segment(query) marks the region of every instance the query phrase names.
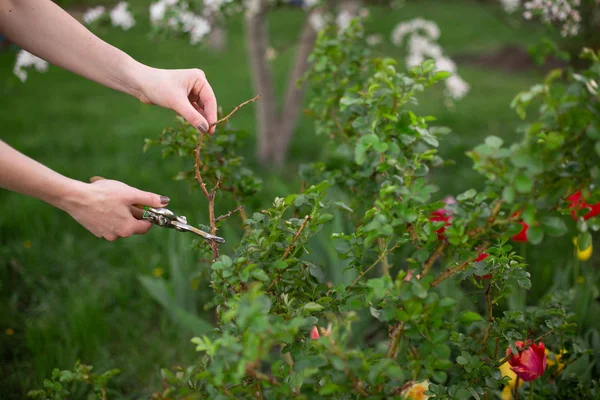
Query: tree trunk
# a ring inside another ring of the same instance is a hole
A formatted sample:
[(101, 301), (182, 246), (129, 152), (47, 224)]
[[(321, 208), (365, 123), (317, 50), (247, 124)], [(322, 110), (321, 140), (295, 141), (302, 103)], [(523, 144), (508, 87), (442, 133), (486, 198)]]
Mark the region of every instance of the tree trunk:
[(266, 57), (266, 52), (268, 45), (268, 30), (266, 17), (268, 10), (267, 0), (253, 0), (246, 15), (247, 42), (251, 66), (252, 76), (255, 91), (261, 95), (261, 99), (256, 104), (258, 128), (257, 147), (257, 153), (259, 161), (264, 164), (271, 163), (275, 145), (273, 139), (278, 120), (276, 109), (273, 75)]
[(219, 25), (214, 25), (209, 34), (207, 39), (207, 43), (208, 47), (214, 50), (221, 51), (225, 50), (226, 46), (227, 36), (227, 32), (221, 24), (217, 24)]
[(277, 136), (273, 138), (276, 142), (276, 152), (272, 154), (274, 163), (279, 165), (284, 162), (288, 151), (291, 140), (295, 132), (302, 107), (305, 89), (305, 85), (298, 87), (298, 80), (303, 77), (309, 67), (308, 58), (313, 48), (317, 35), (317, 33), (310, 22), (310, 14), (304, 23), (304, 27), (299, 40), (296, 58), (288, 79), (283, 108), (279, 121), (279, 128), (277, 132)]

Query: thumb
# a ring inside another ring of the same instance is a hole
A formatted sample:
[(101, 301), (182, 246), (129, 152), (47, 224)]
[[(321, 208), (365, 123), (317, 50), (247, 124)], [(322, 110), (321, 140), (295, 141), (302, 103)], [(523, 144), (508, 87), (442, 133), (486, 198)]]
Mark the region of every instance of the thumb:
[(189, 99), (185, 98), (184, 100), (179, 102), (175, 104), (174, 110), (188, 121), (191, 125), (195, 127), (202, 133), (207, 133), (209, 130), (209, 125), (206, 119), (199, 111), (194, 108)]
[(144, 206), (148, 206), (156, 208), (163, 207), (169, 204), (170, 200), (169, 197), (156, 194), (136, 189), (133, 189), (130, 200), (132, 204), (138, 204)]

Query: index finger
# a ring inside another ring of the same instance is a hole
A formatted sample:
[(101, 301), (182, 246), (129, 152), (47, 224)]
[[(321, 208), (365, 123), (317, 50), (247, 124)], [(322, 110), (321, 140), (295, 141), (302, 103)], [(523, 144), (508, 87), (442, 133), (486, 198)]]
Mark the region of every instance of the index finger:
[[(208, 123), (211, 125), (217, 121), (217, 103), (215, 95), (212, 88), (206, 79), (202, 84), (197, 86), (198, 94), (199, 99)], [(215, 128), (216, 127), (212, 126), (209, 131), (210, 135), (214, 133)]]

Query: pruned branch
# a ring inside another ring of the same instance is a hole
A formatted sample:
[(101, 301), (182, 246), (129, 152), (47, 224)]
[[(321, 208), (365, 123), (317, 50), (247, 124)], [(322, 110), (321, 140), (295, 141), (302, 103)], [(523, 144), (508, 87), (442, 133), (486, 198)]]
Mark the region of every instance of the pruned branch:
[(244, 106), (257, 100), (262, 96), (259, 94), (254, 97), (253, 98), (246, 101), (245, 101), (234, 108), (229, 114), (222, 118), (210, 124), (210, 127), (212, 127), (224, 122), (225, 122), (235, 113)]
[(215, 219), (215, 223), (218, 223), (223, 220), (229, 217), (236, 212), (240, 212), (245, 208), (243, 207), (245, 206), (241, 205), (236, 208), (237, 209), (232, 210), (225, 214), (220, 216)]

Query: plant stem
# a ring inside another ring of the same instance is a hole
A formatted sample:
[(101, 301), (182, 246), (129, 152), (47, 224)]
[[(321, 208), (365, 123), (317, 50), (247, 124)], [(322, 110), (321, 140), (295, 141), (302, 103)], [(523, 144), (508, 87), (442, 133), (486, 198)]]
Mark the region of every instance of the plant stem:
[(245, 206), (241, 205), (236, 208), (237, 209), (232, 210), (225, 214), (220, 216), (215, 219), (215, 223), (217, 223), (227, 218), (236, 212), (240, 212), (245, 208), (243, 207)]
[[(214, 202), (216, 191), (220, 184), (220, 177), (218, 180), (216, 185), (210, 193), (207, 191), (205, 183), (200, 172), (200, 153), (202, 149), (204, 134), (201, 132), (195, 153), (195, 176), (203, 192), (209, 203), (209, 211), (210, 231), (212, 235), (216, 235), (216, 224), (214, 214)], [(215, 261), (219, 256), (218, 246), (216, 242), (211, 240), (210, 245), (213, 255), (213, 261)]]
[(447, 241), (442, 241), (437, 247), (433, 253), (429, 256), (424, 265), (422, 276), (426, 276), (437, 259), (441, 256), (447, 245)]
[[(284, 260), (291, 254), (293, 246), (302, 232), (305, 228), (312, 217), (311, 215), (306, 215), (304, 220), (302, 224), (296, 232), (290, 243), (284, 252), (282, 256), (281, 260)], [(280, 279), (280, 275), (277, 275), (275, 279), (271, 283), (266, 290), (268, 293), (273, 287)]]
[(533, 400), (534, 398), (534, 381), (531, 381), (530, 384), (530, 400)]
[(493, 312), (493, 305), (491, 293), (491, 279), (486, 289), (485, 293), (485, 297), (488, 309), (488, 325), (485, 332), (484, 337), (482, 341), (482, 346), (479, 352), (480, 355), (485, 351), (485, 347), (489, 338), (491, 330), (492, 325), (494, 321)]
[(307, 215), (304, 220), (304, 221), (300, 227), (295, 234), (292, 240), (286, 249), (282, 257), (282, 260), (284, 260), (288, 257), (292, 250), (294, 244), (308, 223), (311, 219), (311, 215)]
[[(382, 275), (390, 276), (389, 275), (390, 266), (386, 255), (382, 258), (381, 263)], [(379, 247), (383, 249), (383, 248), (387, 247), (385, 243), (383, 238), (378, 238), (377, 240)]]
[(515, 384), (514, 394), (513, 398), (515, 399), (513, 400), (518, 400), (519, 398), (519, 388), (520, 378), (521, 377), (517, 376)]
[(261, 95), (259, 94), (253, 98), (242, 103), (237, 106), (226, 116), (211, 124), (210, 123), (210, 127), (212, 127), (218, 124), (225, 122), (236, 112), (241, 108), (247, 104), (251, 103), (259, 99)]
[(378, 264), (381, 260), (398, 247), (398, 243), (396, 243), (393, 247), (388, 250), (384, 251), (376, 261), (358, 276), (348, 288), (349, 289), (353, 287), (362, 277)]
[(397, 353), (397, 349), (404, 329), (404, 323), (400, 321), (393, 329), (390, 336), (390, 344), (387, 351), (386, 356), (388, 358), (395, 358)]
[[(452, 268), (448, 269), (436, 278), (434, 280), (431, 284), (431, 287), (435, 287), (445, 280), (457, 273), (465, 269), (468, 265), (474, 261), (475, 257), (472, 257), (459, 264)], [(489, 243), (485, 243), (475, 250), (478, 254), (484, 251), (489, 247)]]

